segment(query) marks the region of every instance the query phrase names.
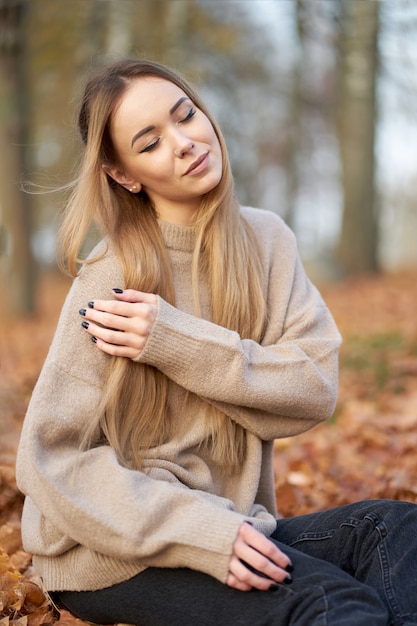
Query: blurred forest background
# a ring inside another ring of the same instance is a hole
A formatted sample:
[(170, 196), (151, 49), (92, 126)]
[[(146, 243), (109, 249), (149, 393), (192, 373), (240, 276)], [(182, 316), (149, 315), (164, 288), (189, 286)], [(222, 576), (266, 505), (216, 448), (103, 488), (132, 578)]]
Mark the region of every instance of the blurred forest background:
[(314, 276), (336, 278), (417, 264), (415, 237), (417, 218), (414, 188), (417, 181), (417, 56), (414, 49), (417, 32), (417, 4), (412, 0), (59, 0), (0, 0), (0, 245), (0, 280), (7, 285), (7, 299), (1, 289), (3, 304), (16, 313), (34, 310), (38, 272), (54, 266), (55, 235), (65, 194), (57, 193), (28, 194), (21, 187), (29, 181), (44, 189), (61, 186), (72, 179), (81, 149), (74, 122), (78, 98), (90, 66), (126, 56), (143, 56), (163, 61), (179, 69), (197, 85), (222, 127), (227, 140), (241, 201), (280, 213), (296, 232), (303, 258)]
[[(417, 384), (417, 207), (415, 188), (417, 184), (417, 1), (405, 0), (0, 0), (0, 626), (52, 624), (59, 617), (40, 589), (28, 555), (21, 549), (20, 518), (23, 498), (15, 483), (14, 465), (22, 419), (53, 334), (69, 281), (58, 274), (55, 264), (55, 239), (66, 192), (58, 190), (74, 178), (82, 148), (75, 125), (78, 100), (90, 67), (123, 57), (137, 55), (159, 60), (179, 69), (196, 85), (219, 122), (227, 140), (240, 201), (280, 213), (295, 232), (305, 267), (322, 292), (344, 337), (340, 361), (340, 393), (333, 419), (300, 436), (276, 442), (275, 475), (278, 507), (283, 515), (301, 514), (365, 498), (394, 498), (417, 502)], [(60, 626), (75, 626), (81, 623), (63, 611), (59, 618)]]

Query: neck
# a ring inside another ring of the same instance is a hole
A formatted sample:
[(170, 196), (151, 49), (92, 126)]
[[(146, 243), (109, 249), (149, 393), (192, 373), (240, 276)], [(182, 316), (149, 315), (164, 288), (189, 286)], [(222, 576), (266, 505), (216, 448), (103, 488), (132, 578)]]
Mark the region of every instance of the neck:
[(168, 206), (158, 206), (156, 210), (157, 214), (159, 220), (181, 226), (192, 226), (197, 212), (200, 205), (200, 201), (197, 203), (190, 205), (186, 204), (182, 205)]
[(167, 222), (162, 220), (157, 220), (161, 231), (165, 246), (170, 249), (179, 250), (190, 252), (194, 250), (196, 238), (196, 232), (195, 228), (188, 226), (178, 225), (171, 222)]

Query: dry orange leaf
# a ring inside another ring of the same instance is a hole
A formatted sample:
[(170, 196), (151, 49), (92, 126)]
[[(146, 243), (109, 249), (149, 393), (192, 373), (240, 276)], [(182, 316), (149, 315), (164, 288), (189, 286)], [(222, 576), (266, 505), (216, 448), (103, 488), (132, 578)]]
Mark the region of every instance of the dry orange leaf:
[(0, 626), (38, 626), (52, 624), (57, 620), (57, 615), (53, 608), (49, 604), (48, 599), (38, 585), (31, 581), (25, 579), (21, 573), (13, 566), (8, 555), (4, 549), (0, 549)]
[[(383, 498), (404, 499), (417, 502), (415, 479), (417, 467), (417, 316), (417, 271), (362, 277), (334, 284), (321, 285), (321, 291), (344, 337), (341, 355), (339, 399), (335, 419), (297, 437), (280, 440), (275, 443), (274, 465), (278, 508), (284, 516), (298, 515), (366, 498)], [(51, 340), (55, 324), (68, 284), (52, 274), (44, 274), (38, 286), (39, 311), (36, 317), (0, 320), (8, 331), (1, 336), (0, 394), (0, 547), (6, 548), (12, 559), (0, 557), (0, 586), (2, 603), (23, 603), (20, 611), (7, 614), (0, 608), (0, 626), (48, 626), (56, 620), (56, 614), (45, 598), (39, 607), (33, 608), (41, 599), (42, 592), (22, 584), (31, 577), (30, 556), (20, 550), (20, 518), (22, 498), (17, 489), (14, 474), (14, 464), (20, 429), (26, 406)], [(57, 626), (84, 626), (84, 622), (62, 610)], [(3, 582), (6, 578), (9, 586), (9, 596), (4, 593)], [(11, 598), (10, 587), (19, 589), (19, 593)]]

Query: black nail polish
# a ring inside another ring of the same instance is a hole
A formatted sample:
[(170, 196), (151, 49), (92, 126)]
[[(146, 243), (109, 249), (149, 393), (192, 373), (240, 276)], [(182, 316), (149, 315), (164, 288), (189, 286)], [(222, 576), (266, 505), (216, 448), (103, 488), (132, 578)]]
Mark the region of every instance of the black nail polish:
[(91, 340), (93, 343), (97, 343), (97, 339), (94, 335), (93, 337), (92, 335)]
[(294, 567), (291, 562), (285, 569), (287, 570), (285, 571), (292, 572), (294, 571)]
[(293, 580), (291, 576), (289, 575), (287, 575), (283, 582), (283, 583), (287, 585), (292, 583)]
[(88, 303), (88, 307), (92, 309), (94, 308), (94, 303), (95, 302), (91, 301), (89, 302)]
[(87, 315), (86, 314), (86, 309), (84, 308), (82, 308), (79, 310), (79, 314), (83, 316)]
[(88, 329), (89, 325), (89, 322), (85, 321), (84, 320), (81, 324), (84, 329)]
[(117, 288), (113, 288), (112, 290), (117, 294), (121, 294), (123, 293), (123, 289)]
[(274, 591), (278, 589), (279, 589), (279, 585), (277, 584), (271, 584), (269, 588), (269, 591)]

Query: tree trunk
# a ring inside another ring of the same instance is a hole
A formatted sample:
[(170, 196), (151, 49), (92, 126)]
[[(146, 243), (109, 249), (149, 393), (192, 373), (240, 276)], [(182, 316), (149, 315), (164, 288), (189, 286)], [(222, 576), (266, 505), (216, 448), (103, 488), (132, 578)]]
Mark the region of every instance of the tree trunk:
[(26, 66), (24, 52), (24, 28), (27, 5), (26, 0), (0, 0), (0, 92), (3, 105), (0, 117), (0, 136), (7, 158), (2, 160), (1, 177), (0, 216), (3, 222), (3, 239), (7, 240), (3, 248), (3, 256), (0, 256), (0, 268), (4, 276), (4, 282), (8, 287), (7, 296), (2, 307), (11, 313), (33, 313), (35, 306), (35, 275), (36, 271), (30, 243), (31, 231), (31, 196), (25, 193), (18, 186), (24, 174), (28, 172), (27, 153), (28, 138), (29, 100), (25, 70)]
[(107, 38), (106, 53), (110, 58), (122, 58), (128, 56), (131, 50), (133, 30), (132, 9), (132, 5), (131, 0), (124, 0), (123, 4), (117, 0), (111, 0), (108, 4)]
[(358, 0), (341, 0), (340, 71), (340, 83), (338, 109), (338, 131), (341, 159), (344, 200), (342, 230), (336, 258), (343, 273), (350, 275), (378, 271), (377, 250), (378, 241), (377, 232), (378, 219), (376, 204), (375, 181), (375, 130), (377, 113), (376, 108), (376, 85), (378, 66), (378, 54), (377, 47), (379, 18), (379, 2)]
[(302, 132), (302, 69), (305, 63), (305, 52), (304, 31), (302, 15), (305, 10), (305, 0), (296, 0), (296, 16), (295, 14), (297, 37), (297, 57), (293, 68), (289, 102), (287, 137), (286, 148), (286, 200), (285, 220), (292, 230), (296, 230), (296, 204), (300, 183), (299, 165), (300, 153), (300, 139)]

